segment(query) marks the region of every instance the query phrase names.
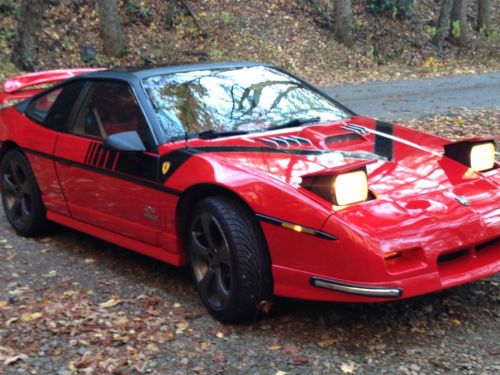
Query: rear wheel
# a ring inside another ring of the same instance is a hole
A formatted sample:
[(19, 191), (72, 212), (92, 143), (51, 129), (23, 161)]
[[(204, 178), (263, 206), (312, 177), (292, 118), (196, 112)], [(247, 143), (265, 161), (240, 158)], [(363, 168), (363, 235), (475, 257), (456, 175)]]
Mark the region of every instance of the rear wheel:
[(259, 228), (246, 208), (235, 200), (221, 196), (207, 198), (198, 203), (191, 218), (189, 228), (188, 241), (191, 269), (201, 298), (209, 312), (217, 319), (224, 322), (238, 322), (252, 319), (257, 315), (260, 302), (272, 297), (272, 282), (269, 257)]
[(2, 203), (6, 216), (10, 223), (17, 233), (23, 236), (33, 236), (41, 233), (46, 228), (47, 222), (45, 209), (41, 200), (40, 193), (34, 176), (28, 161), (21, 151), (14, 149), (7, 152), (3, 158), (0, 167), (0, 183), (2, 195)]

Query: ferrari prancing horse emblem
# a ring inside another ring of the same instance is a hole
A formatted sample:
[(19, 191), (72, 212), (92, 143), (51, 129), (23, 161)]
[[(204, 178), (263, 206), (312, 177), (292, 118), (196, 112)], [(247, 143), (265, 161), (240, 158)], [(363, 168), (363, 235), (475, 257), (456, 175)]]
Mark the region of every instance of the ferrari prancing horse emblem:
[(169, 170), (171, 165), (171, 163), (167, 161), (166, 161), (162, 164), (162, 174), (166, 175)]

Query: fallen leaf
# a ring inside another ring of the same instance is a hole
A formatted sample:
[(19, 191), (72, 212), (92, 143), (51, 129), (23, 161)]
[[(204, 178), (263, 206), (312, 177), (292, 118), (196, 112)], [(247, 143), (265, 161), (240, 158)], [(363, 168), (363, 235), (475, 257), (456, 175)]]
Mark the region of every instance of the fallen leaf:
[(189, 323), (185, 321), (184, 321), (176, 324), (176, 329), (177, 327), (176, 334), (179, 334), (183, 332), (189, 327)]
[(299, 352), (299, 348), (297, 345), (293, 344), (286, 344), (283, 348), (283, 353), (286, 355), (297, 355)]
[(212, 360), (215, 362), (225, 362), (226, 360), (226, 358), (224, 354), (222, 353), (218, 353), (220, 354), (215, 355)]
[(18, 317), (14, 317), (9, 319), (6, 321), (6, 326), (10, 326), (13, 323), (19, 320), (19, 318)]
[(425, 332), (427, 332), (425, 328), (421, 327), (412, 327), (411, 330), (412, 333), (425, 334), (427, 333)]
[(114, 325), (117, 326), (124, 326), (128, 324), (129, 322), (127, 316), (120, 316), (114, 321)]
[(29, 314), (31, 313), (22, 314), (21, 317), (21, 321), (26, 322), (32, 321), (40, 318), (44, 315), (43, 314), (39, 312), (36, 312), (34, 313)]
[(217, 337), (221, 339), (224, 338), (224, 334), (222, 332), (218, 331), (216, 334), (216, 338)]
[(272, 307), (272, 303), (268, 301), (264, 300), (259, 303), (258, 308), (261, 311), (266, 314), (270, 314), (269, 313)]
[(121, 303), (122, 302), (119, 298), (118, 296), (112, 296), (108, 301), (101, 303), (98, 305), (102, 308), (110, 308), (115, 306)]
[(28, 356), (24, 354), (19, 354), (14, 356), (8, 357), (6, 358), (3, 363), (6, 366), (12, 364), (20, 360), (24, 361), (29, 358), (28, 357)]
[(46, 278), (51, 278), (56, 276), (57, 275), (57, 271), (53, 270), (52, 270), (47, 273), (48, 274), (43, 274), (42, 276)]
[(146, 346), (146, 349), (148, 352), (155, 353), (159, 352), (159, 350), (158, 346), (153, 343), (151, 343)]
[(329, 337), (324, 337), (318, 342), (318, 346), (319, 346), (322, 348), (326, 348), (332, 346), (335, 342), (335, 340), (333, 338)]
[(455, 326), (459, 326), (461, 325), (461, 321), (457, 319), (451, 319), (450, 322), (451, 325)]
[(274, 351), (279, 350), (281, 349), (281, 345), (279, 344), (274, 344), (268, 347), (269, 352), (270, 351)]
[(84, 261), (84, 263), (89, 264), (95, 263), (95, 259), (93, 258), (86, 258)]
[(345, 363), (343, 362), (340, 367), (342, 372), (347, 374), (348, 373), (353, 373), (355, 368), (355, 364), (354, 363), (350, 361), (351, 362)]
[(293, 359), (292, 364), (295, 365), (300, 365), (307, 364), (308, 362), (308, 357), (304, 355), (300, 355), (298, 356), (294, 356)]
[(8, 305), (8, 302), (3, 300), (0, 300), (0, 308), (3, 308)]
[(283, 371), (279, 370), (274, 374), (277, 375), (288, 375), (288, 372)]

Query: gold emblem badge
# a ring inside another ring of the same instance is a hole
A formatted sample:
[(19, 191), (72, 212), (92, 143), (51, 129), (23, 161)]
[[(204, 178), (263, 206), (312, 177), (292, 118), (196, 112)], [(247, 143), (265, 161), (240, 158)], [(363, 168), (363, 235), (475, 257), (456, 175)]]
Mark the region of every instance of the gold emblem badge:
[(165, 161), (162, 166), (162, 172), (165, 176), (169, 170), (171, 165), (171, 163), (167, 161)]

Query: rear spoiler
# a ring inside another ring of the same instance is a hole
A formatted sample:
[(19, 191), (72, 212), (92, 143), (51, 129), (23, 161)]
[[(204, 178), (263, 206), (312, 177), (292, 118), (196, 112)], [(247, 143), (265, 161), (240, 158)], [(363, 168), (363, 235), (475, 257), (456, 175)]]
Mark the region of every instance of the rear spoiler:
[(12, 105), (21, 100), (32, 96), (41, 91), (43, 89), (35, 87), (37, 86), (59, 82), (81, 74), (102, 70), (102, 68), (80, 68), (76, 69), (72, 69), (50, 70), (26, 74), (13, 77), (4, 82), (2, 86), (3, 92), (0, 92), (0, 109), (7, 106)]

